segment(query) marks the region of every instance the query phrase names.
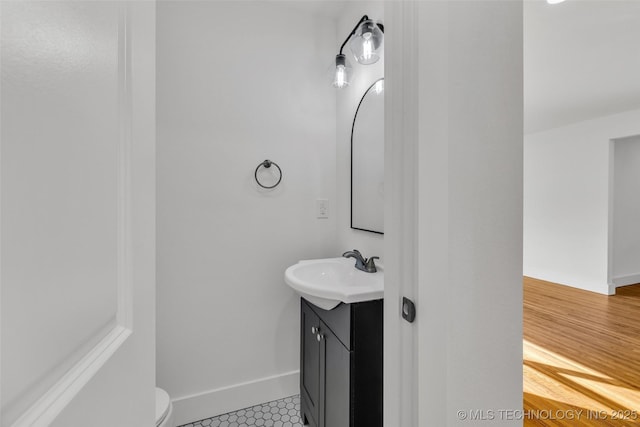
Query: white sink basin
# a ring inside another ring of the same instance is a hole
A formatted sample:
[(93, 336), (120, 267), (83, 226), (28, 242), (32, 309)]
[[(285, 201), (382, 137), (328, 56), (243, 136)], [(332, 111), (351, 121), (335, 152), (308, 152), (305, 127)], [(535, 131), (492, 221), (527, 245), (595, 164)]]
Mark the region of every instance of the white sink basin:
[(333, 258), (310, 260), (303, 260), (285, 270), (285, 282), (304, 298), (316, 306), (326, 310), (331, 310), (342, 302), (351, 303), (382, 299), (384, 291), (384, 275), (382, 266), (377, 265), (377, 273), (366, 273), (355, 268), (355, 259), (340, 257)]

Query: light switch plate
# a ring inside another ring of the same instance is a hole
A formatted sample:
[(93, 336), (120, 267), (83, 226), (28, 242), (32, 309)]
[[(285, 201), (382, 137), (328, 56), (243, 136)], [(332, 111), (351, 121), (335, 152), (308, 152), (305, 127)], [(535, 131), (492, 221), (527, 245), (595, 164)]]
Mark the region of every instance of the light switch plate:
[(323, 218), (327, 218), (329, 217), (329, 213), (328, 211), (329, 207), (329, 203), (328, 199), (317, 199), (316, 202), (316, 212), (317, 218), (321, 219)]

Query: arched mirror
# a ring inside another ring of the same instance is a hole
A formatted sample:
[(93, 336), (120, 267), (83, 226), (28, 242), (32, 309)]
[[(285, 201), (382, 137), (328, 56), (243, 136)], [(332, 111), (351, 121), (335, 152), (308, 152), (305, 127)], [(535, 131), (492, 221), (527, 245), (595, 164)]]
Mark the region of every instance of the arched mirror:
[(380, 234), (384, 233), (384, 77), (372, 84), (364, 94), (359, 104), (354, 117), (351, 138), (351, 228)]

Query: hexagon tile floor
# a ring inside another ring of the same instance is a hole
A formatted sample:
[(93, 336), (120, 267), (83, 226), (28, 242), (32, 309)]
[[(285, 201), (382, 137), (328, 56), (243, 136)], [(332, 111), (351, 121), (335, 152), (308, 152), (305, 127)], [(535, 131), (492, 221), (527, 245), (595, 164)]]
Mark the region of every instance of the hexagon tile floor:
[(275, 427), (304, 427), (300, 418), (300, 397), (297, 395), (247, 408), (181, 426), (182, 427), (250, 427), (254, 426)]

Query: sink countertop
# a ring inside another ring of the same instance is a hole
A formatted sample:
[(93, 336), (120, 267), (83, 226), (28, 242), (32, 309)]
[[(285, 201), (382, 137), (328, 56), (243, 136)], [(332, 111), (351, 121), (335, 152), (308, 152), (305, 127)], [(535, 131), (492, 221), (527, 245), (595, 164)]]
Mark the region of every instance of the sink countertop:
[(351, 258), (338, 257), (322, 259), (303, 260), (285, 269), (285, 282), (306, 300), (323, 309), (330, 310), (341, 303), (351, 303), (382, 299), (384, 294), (384, 267), (380, 264), (376, 264), (378, 271), (374, 273), (363, 272), (355, 268), (355, 260)]

